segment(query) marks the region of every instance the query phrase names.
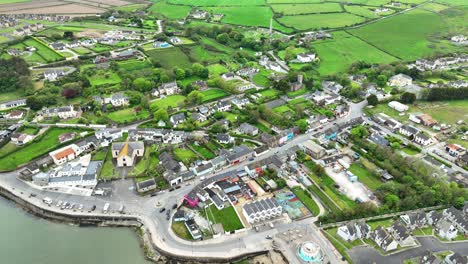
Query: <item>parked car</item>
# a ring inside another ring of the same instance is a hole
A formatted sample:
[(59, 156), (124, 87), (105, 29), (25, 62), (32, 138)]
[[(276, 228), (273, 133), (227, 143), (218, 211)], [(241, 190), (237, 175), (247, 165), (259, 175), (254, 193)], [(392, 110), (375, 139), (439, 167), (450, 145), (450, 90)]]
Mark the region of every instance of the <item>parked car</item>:
[(177, 204), (174, 204), (172, 207), (172, 209), (176, 209), (177, 208)]
[(166, 209), (164, 207), (160, 209), (159, 212), (161, 213), (165, 211)]

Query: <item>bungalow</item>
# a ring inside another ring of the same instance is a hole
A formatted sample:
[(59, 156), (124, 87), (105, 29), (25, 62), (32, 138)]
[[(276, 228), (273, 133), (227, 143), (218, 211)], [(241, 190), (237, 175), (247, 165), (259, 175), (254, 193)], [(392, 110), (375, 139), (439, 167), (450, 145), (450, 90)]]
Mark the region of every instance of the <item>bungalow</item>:
[(169, 43), (160, 41), (157, 41), (153, 42), (153, 47), (156, 48), (167, 48), (171, 46)]
[(258, 128), (254, 126), (247, 123), (243, 123), (238, 127), (237, 132), (237, 133), (242, 134), (250, 135), (251, 136), (256, 136), (258, 133)]
[(131, 142), (127, 140), (126, 142), (116, 142), (112, 144), (112, 154), (113, 158), (117, 160), (117, 167), (129, 167), (133, 166), (135, 162), (137, 157), (143, 157), (145, 149), (143, 142)]
[(194, 113), (191, 113), (191, 119), (194, 121), (198, 122), (202, 123), (200, 122), (205, 122), (207, 119), (208, 118), (204, 115), (196, 112), (192, 112)]
[(58, 42), (50, 44), (51, 48), (55, 50), (64, 50), (66, 47), (67, 46), (63, 43)]
[(178, 210), (177, 210), (173, 217), (173, 221), (178, 222), (184, 222), (188, 220), (189, 218), (189, 217), (185, 211), (181, 209), (180, 209)]
[(60, 143), (64, 143), (65, 142), (70, 141), (76, 137), (76, 133), (74, 132), (67, 132), (69, 133), (60, 134), (58, 138)]
[(445, 148), (446, 150), (449, 154), (450, 155), (454, 157), (458, 157), (463, 156), (466, 152), (467, 154), (465, 147), (464, 149), (461, 145), (455, 144), (447, 144)]
[(233, 142), (233, 138), (228, 134), (217, 134), (216, 137), (216, 141), (222, 144), (228, 144), (232, 142)]
[(343, 240), (348, 241), (353, 241), (357, 239), (358, 238), (357, 233), (357, 229), (355, 225), (351, 223), (348, 223), (348, 224), (340, 226), (337, 231), (337, 235), (339, 235)]
[(6, 119), (11, 119), (15, 120), (22, 119), (24, 115), (24, 112), (23, 111), (15, 110), (13, 111), (12, 111), (6, 115), (5, 116)]
[(412, 85), (412, 79), (410, 76), (403, 74), (399, 74), (392, 76), (389, 80), (388, 85), (391, 86), (401, 87), (406, 86)]
[(419, 131), (418, 129), (412, 126), (406, 125), (404, 125), (399, 128), (399, 133), (405, 136), (410, 137), (410, 138), (415, 136)]
[(425, 146), (426, 146), (432, 143), (432, 139), (428, 136), (423, 133), (424, 132), (418, 132), (414, 137), (414, 141), (419, 144)]
[(312, 53), (301, 53), (297, 55), (296, 58), (300, 63), (308, 63), (314, 61), (316, 58), (316, 54)]
[(66, 44), (66, 47), (69, 48), (76, 48), (81, 46), (81, 43), (78, 41), (73, 41), (71, 42)]
[(176, 126), (186, 121), (186, 118), (185, 113), (180, 113), (176, 114), (170, 117), (170, 120), (169, 120), (173, 126)]
[(265, 67), (268, 69), (278, 72), (284, 72), (284, 71), (280, 65), (278, 63), (274, 62), (270, 62), (266, 63)]
[(33, 140), (34, 138), (34, 136), (23, 133), (13, 133), (10, 138), (11, 142), (19, 146), (23, 145)]
[(26, 99), (17, 99), (19, 100), (14, 100), (1, 103), (0, 104), (0, 110), (5, 110), (18, 107), (25, 106), (26, 104)]
[(203, 10), (196, 10), (190, 14), (193, 18), (198, 19), (206, 19), (207, 15), (208, 17), (208, 12)]
[(62, 69), (53, 69), (49, 70), (45, 70), (43, 74), (44, 74), (44, 78), (49, 81), (55, 81), (60, 77), (64, 76), (65, 74), (64, 70)]
[(60, 165), (66, 163), (64, 162), (70, 161), (74, 159), (79, 155), (81, 154), (80, 148), (75, 144), (71, 144), (71, 145), (63, 147), (49, 153), (49, 156), (52, 157), (53, 161), (56, 165)]
[(122, 51), (114, 54), (113, 57), (114, 59), (119, 60), (123, 60), (131, 58), (137, 55), (138, 52), (132, 49), (127, 49), (129, 50)]
[(408, 110), (409, 108), (408, 106), (401, 103), (397, 101), (392, 101), (388, 103), (388, 106), (393, 109), (399, 112), (403, 112)]

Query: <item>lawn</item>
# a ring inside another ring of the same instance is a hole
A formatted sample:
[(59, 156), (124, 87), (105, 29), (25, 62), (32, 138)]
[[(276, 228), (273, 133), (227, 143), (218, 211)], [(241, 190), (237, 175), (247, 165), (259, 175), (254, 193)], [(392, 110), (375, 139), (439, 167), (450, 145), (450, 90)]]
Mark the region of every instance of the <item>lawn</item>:
[(166, 109), (169, 107), (175, 108), (179, 106), (180, 103), (183, 103), (185, 96), (181, 95), (171, 95), (164, 98), (155, 100), (150, 104), (150, 108), (152, 111), (161, 108)]
[(270, 72), (262, 68), (263, 69), (260, 69), (258, 73), (253, 76), (253, 80), (254, 84), (255, 84), (262, 87), (268, 87), (270, 83), (270, 81), (268, 77), (270, 74)]
[(342, 31), (333, 33), (333, 39), (321, 41), (317, 41), (314, 46), (320, 59), (319, 74), (326, 75), (345, 71), (353, 63), (360, 60), (370, 63), (388, 63), (399, 60), (398, 59), (372, 46), (365, 42)]
[(361, 23), (367, 19), (353, 14), (345, 13), (329, 13), (327, 14), (316, 14), (306, 15), (288, 16), (284, 16), (278, 19), (278, 21), (287, 26), (293, 27), (299, 30), (313, 30), (333, 28), (339, 28), (353, 25)]
[(279, 91), (272, 89), (264, 89), (266, 90), (259, 91), (258, 94), (259, 94), (263, 97), (275, 97), (279, 95), (280, 93)]
[(42, 135), (31, 142), (22, 147), (16, 151), (0, 159), (0, 171), (7, 170), (13, 170), (18, 166), (26, 163), (59, 147), (60, 143), (58, 138), (60, 134), (71, 132), (76, 132), (76, 128), (58, 128), (54, 127), (49, 129)]
[(80, 55), (84, 55), (92, 53), (92, 51), (84, 47), (78, 47), (71, 49), (76, 53)]
[(51, 49), (41, 41), (33, 37), (27, 39), (23, 42), (25, 46), (32, 46), (36, 48), (36, 51), (33, 53), (38, 55), (48, 62), (54, 62), (60, 60), (62, 60), (64, 57), (55, 51)]
[(188, 165), (197, 159), (198, 159), (198, 157), (194, 152), (189, 149), (176, 148), (174, 151), (174, 153), (176, 160), (181, 161), (185, 164)]
[(335, 228), (326, 229), (325, 232), (326, 232), (331, 235), (331, 236), (337, 240), (344, 246), (348, 249), (350, 249), (357, 246), (363, 245), (363, 242), (359, 239), (357, 239), (351, 242), (343, 240), (337, 233), (337, 229), (338, 229), (337, 227)]
[(186, 240), (193, 240), (193, 239), (184, 222), (183, 221), (181, 222), (172, 222), (171, 228), (177, 236)]
[(189, 51), (190, 57), (194, 60), (204, 63), (204, 64), (211, 63), (219, 62), (221, 60), (225, 60), (229, 59), (229, 55), (223, 52), (217, 51), (212, 50), (199, 45), (195, 46), (190, 46)]
[[(370, 24), (360, 28), (350, 30), (349, 32), (370, 44), (396, 57), (409, 61), (424, 57), (433, 55), (439, 52), (446, 53), (457, 51), (458, 48), (443, 39), (450, 27), (444, 17), (432, 12), (417, 9), (399, 15)], [(464, 19), (463, 16), (457, 19)]]
[(7, 156), (5, 155), (9, 154), (17, 149), (18, 149), (18, 147), (17, 145), (10, 142), (0, 148), (0, 157)]
[(275, 13), (281, 13), (284, 15), (295, 15), (306, 14), (319, 13), (340, 12), (344, 11), (338, 3), (321, 3), (319, 4), (292, 4), (288, 5), (280, 4), (276, 4), (270, 5)]
[(111, 151), (109, 150), (107, 153), (106, 158), (100, 172), (99, 177), (99, 178), (106, 179), (115, 178), (113, 177), (118, 175), (117, 174), (113, 164), (113, 160)]
[(94, 74), (95, 75), (89, 76), (88, 75), (88, 79), (93, 86), (98, 86), (108, 84), (117, 84), (121, 82), (122, 81), (120, 77), (117, 73), (109, 71), (103, 72), (105, 71), (99, 71)]
[(234, 207), (232, 206), (227, 207), (221, 210), (218, 210), (215, 205), (211, 205), (206, 209), (208, 217), (208, 219), (213, 223), (211, 224), (221, 223), (223, 227), (226, 232), (230, 232), (236, 230), (244, 228), (244, 227), (242, 223), (237, 215)]
[(147, 109), (143, 109), (137, 113), (134, 108), (126, 108), (128, 109), (124, 109), (108, 113), (107, 117), (113, 121), (119, 123), (124, 123), (133, 122), (133, 121), (145, 119), (149, 117), (149, 113)]
[(170, 19), (179, 19), (183, 18), (187, 16), (191, 9), (189, 6), (185, 6), (177, 5), (178, 6), (168, 4), (166, 1), (159, 1), (159, 2), (152, 4), (148, 10), (149, 11), (153, 13), (161, 14), (165, 16)]
[(306, 191), (299, 187), (296, 187), (292, 189), (293, 192), (299, 199), (308, 209), (313, 215), (313, 216), (317, 216), (320, 212), (320, 209), (314, 200), (312, 199), (310, 194)]
[(358, 177), (359, 181), (366, 185), (367, 187), (373, 191), (377, 189), (383, 184), (378, 177), (374, 176), (368, 169), (363, 166), (359, 165), (361, 164), (353, 163), (355, 164), (352, 164), (349, 170)]
[(170, 47), (172, 48), (158, 49), (151, 49), (144, 52), (150, 57), (152, 61), (157, 62), (164, 68), (171, 70), (175, 67), (187, 68), (191, 67), (191, 63), (186, 55), (177, 47)]
[(412, 155), (411, 156), (419, 154), (419, 152), (418, 151), (411, 148), (405, 147), (403, 149), (402, 147), (402, 151), (408, 155)]
[(213, 88), (215, 89), (209, 89), (202, 92), (201, 92), (203, 96), (202, 102), (206, 102), (215, 100), (221, 98), (225, 97), (228, 95), (229, 95), (225, 90), (219, 89)]
[(131, 60), (120, 61), (116, 63), (120, 66), (118, 67), (127, 71), (135, 71), (153, 67), (152, 66), (151, 63), (145, 60), (146, 61), (135, 60), (137, 59), (133, 59)]
[(287, 105), (283, 105), (278, 107), (273, 108), (273, 111), (277, 113), (280, 113), (293, 112), (291, 108), (290, 109)]
[(207, 148), (206, 147), (202, 145), (190, 144), (190, 148), (191, 147), (197, 152), (201, 155), (207, 160), (213, 159), (217, 156)]
[(220, 64), (212, 64), (207, 66), (208, 70), (209, 70), (210, 76), (216, 76), (226, 73), (230, 71), (224, 66)]
[(350, 13), (362, 16), (369, 18), (378, 18), (379, 16), (374, 11), (370, 10), (370, 8), (365, 6), (353, 5), (347, 5), (343, 7), (345, 8), (345, 10)]
[(307, 89), (305, 88), (301, 88), (303, 89), (300, 89), (296, 91), (288, 92), (287, 95), (289, 98), (294, 98), (296, 97), (304, 94), (307, 93)]
[(231, 54), (235, 51), (230, 47), (226, 46), (210, 38), (201, 38), (200, 43), (213, 47), (217, 50), (228, 54)]
[(365, 222), (371, 227), (371, 230), (375, 230), (377, 227), (381, 226), (385, 228), (390, 227), (393, 223), (394, 221), (390, 218), (388, 218), (386, 219), (374, 221), (369, 221)]
[(114, 9), (121, 11), (128, 12), (133, 12), (139, 9), (146, 7), (146, 4), (133, 4), (129, 5), (116, 7)]
[(0, 4), (7, 4), (16, 3), (25, 2), (29, 2), (33, 0), (0, 0)]
[[(265, 6), (249, 6), (248, 8), (244, 7), (226, 7), (207, 7), (203, 8), (204, 10), (211, 11), (214, 13), (220, 13), (224, 14), (224, 16), (221, 21), (221, 22), (229, 24), (245, 26), (260, 27), (269, 28), (270, 24), (270, 21), (273, 16), (273, 12), (269, 7)], [(273, 28), (286, 33), (291, 32), (292, 30), (282, 25), (275, 20), (273, 20)]]
[(429, 103), (419, 103), (417, 108), (415, 110), (427, 113), (440, 123), (453, 124), (460, 120), (468, 121), (468, 117), (466, 113), (468, 113), (468, 100), (455, 100), (453, 101), (444, 101)]

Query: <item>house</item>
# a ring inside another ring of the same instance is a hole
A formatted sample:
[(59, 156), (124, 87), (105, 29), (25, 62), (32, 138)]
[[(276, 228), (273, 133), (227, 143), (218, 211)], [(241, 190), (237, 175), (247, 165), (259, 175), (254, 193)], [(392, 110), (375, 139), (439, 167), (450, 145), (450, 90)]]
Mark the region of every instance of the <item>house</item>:
[(24, 112), (23, 111), (15, 110), (10, 112), (4, 117), (7, 119), (11, 119), (15, 120), (22, 119), (24, 115)]
[(96, 64), (106, 63), (109, 62), (109, 58), (108, 58), (104, 56), (99, 55), (97, 56), (93, 59), (93, 63)]
[(445, 216), (448, 220), (454, 224), (454, 225), (462, 234), (467, 235), (468, 233), (468, 218), (466, 218), (462, 212), (452, 207), (448, 208), (443, 211), (443, 216)]
[(169, 120), (173, 126), (176, 126), (186, 121), (186, 118), (185, 113), (181, 112), (183, 113), (174, 114), (176, 115), (171, 116)]
[(220, 76), (226, 81), (229, 81), (235, 79), (236, 75), (232, 72), (228, 72), (230, 73), (225, 73)]
[(404, 125), (399, 128), (399, 133), (405, 136), (410, 137), (410, 138), (415, 136), (419, 131), (418, 129), (412, 126), (406, 125)]
[(236, 164), (254, 156), (254, 151), (251, 150), (251, 149), (244, 145), (239, 145), (241, 146), (236, 146), (230, 150), (221, 150), (220, 155), (224, 155), (226, 158), (226, 162), (229, 164)]
[(237, 71), (237, 74), (241, 76), (248, 76), (258, 73), (259, 69), (257, 68), (249, 67), (247, 68), (243, 68)]
[(403, 74), (398, 74), (391, 77), (390, 78), (388, 84), (389, 86), (402, 87), (412, 85), (412, 79), (410, 76)]
[(131, 142), (127, 140), (126, 142), (116, 142), (112, 144), (112, 155), (115, 160), (116, 158), (117, 167), (129, 167), (133, 166), (135, 162), (137, 157), (143, 157), (145, 149), (143, 142)]
[(205, 164), (201, 164), (193, 168), (192, 171), (196, 176), (199, 176), (207, 174), (212, 172), (214, 169), (213, 165), (209, 162)]
[(422, 212), (414, 212), (416, 213), (411, 213), (402, 215), (401, 214), (400, 219), (409, 229), (413, 230), (417, 228), (420, 228), (426, 225), (427, 221), (426, 216), (427, 215)]
[(160, 163), (161, 165), (164, 169), (163, 177), (167, 180), (171, 187), (172, 186), (176, 185), (182, 182), (182, 178), (181, 174), (178, 173), (183, 172), (187, 169), (182, 164), (176, 161), (174, 157), (170, 153), (166, 152), (162, 152), (160, 156)]
[(208, 12), (203, 10), (196, 10), (190, 14), (193, 18), (198, 19), (206, 19), (207, 15), (208, 17)]
[(457, 36), (453, 36), (449, 39), (453, 42), (460, 43), (464, 42), (468, 40), (468, 37), (463, 35), (455, 35)]
[(0, 104), (0, 110), (5, 110), (18, 107), (25, 106), (26, 104), (26, 99), (18, 99), (16, 100), (8, 101), (1, 103)]
[(180, 93), (180, 89), (178, 86), (176, 81), (171, 81), (173, 82), (165, 83), (161, 84), (161, 85), (159, 88), (159, 95), (163, 94), (167, 95), (171, 95)]
[(254, 126), (247, 123), (243, 123), (238, 127), (237, 132), (237, 133), (242, 134), (250, 135), (251, 136), (256, 136), (258, 133), (258, 128)]
[(426, 146), (432, 143), (432, 139), (428, 136), (423, 133), (424, 132), (418, 132), (414, 137), (414, 141), (421, 145)]
[(414, 245), (415, 241), (413, 237), (411, 236), (409, 231), (400, 221), (396, 221), (393, 225), (389, 227), (389, 231), (395, 239), (399, 245), (403, 247), (408, 246)]
[(76, 133), (74, 132), (67, 132), (69, 133), (60, 134), (58, 138), (60, 143), (64, 143), (65, 142), (70, 141), (76, 137)]
[(393, 238), (383, 227), (379, 226), (372, 233), (371, 231), (370, 237), (382, 250), (386, 252), (397, 249), (398, 245), (398, 244)]
[(111, 96), (109, 102), (115, 107), (125, 106), (129, 104), (129, 98), (125, 95), (122, 93), (117, 93), (112, 95)]
[(51, 48), (55, 50), (64, 50), (66, 47), (67, 46), (63, 43), (58, 42), (50, 44)]
[(191, 113), (191, 119), (194, 121), (198, 122), (202, 123), (200, 122), (205, 122), (207, 119), (208, 118), (204, 115), (196, 112), (192, 112), (194, 113)]
[(357, 239), (358, 238), (357, 233), (357, 229), (355, 225), (351, 223), (348, 223), (348, 224), (340, 226), (337, 230), (337, 235), (339, 235), (343, 240), (348, 241), (353, 241)]
[(431, 127), (437, 124), (437, 121), (433, 119), (430, 115), (424, 113), (417, 116), (417, 117), (421, 122), (423, 125)]
[(388, 103), (388, 106), (393, 109), (399, 112), (403, 112), (408, 110), (409, 108), (408, 106), (401, 103), (397, 101), (392, 101)]
[(377, 133), (374, 133), (370, 136), (369, 136), (368, 140), (376, 144), (381, 146), (386, 147), (390, 145), (389, 143), (384, 137)]
[(450, 155), (454, 157), (458, 157), (462, 156), (467, 153), (465, 147), (464, 149), (461, 145), (455, 144), (447, 144), (445, 148), (445, 149), (449, 154)]
[(52, 69), (50, 70), (45, 70), (43, 74), (45, 79), (49, 81), (55, 81), (60, 77), (64, 76), (65, 74), (64, 70), (60, 69)]
[(224, 112), (226, 111), (230, 111), (231, 109), (231, 104), (227, 101), (223, 100), (225, 101), (219, 101), (213, 106), (214, 111)]
[(296, 56), (297, 61), (299, 61), (301, 63), (308, 63), (314, 61), (316, 58), (316, 54), (312, 53), (301, 53)]
[(250, 101), (246, 98), (233, 98), (231, 101), (232, 104), (241, 109), (246, 105), (250, 103)]
[(314, 159), (319, 159), (325, 156), (326, 152), (324, 148), (313, 141), (311, 140), (307, 140), (299, 146), (300, 148), (304, 150), (305, 153), (309, 155)]
[(274, 218), (280, 216), (282, 213), (282, 208), (277, 201), (273, 198), (265, 198), (267, 199), (258, 200), (254, 202), (247, 203), (243, 205), (242, 210), (243, 213), (248, 222), (252, 224), (260, 222)]
[(198, 80), (193, 82), (192, 81), (191, 85), (194, 86), (198, 87), (200, 90), (204, 90), (208, 88), (208, 85), (206, 81), (202, 80)]
[(233, 142), (233, 138), (228, 134), (216, 134), (216, 141), (222, 144), (228, 144), (232, 142)]
[(435, 226), (435, 232), (441, 237), (448, 240), (451, 240), (457, 237), (458, 231), (456, 227), (449, 221), (445, 219), (440, 219)]
[(178, 222), (184, 222), (188, 220), (189, 218), (189, 217), (185, 211), (181, 209), (180, 209), (178, 210), (177, 210), (173, 217), (173, 221)]
[(440, 213), (436, 211), (431, 211), (426, 214), (426, 220), (428, 225), (435, 226), (443, 217), (442, 213)]
[(173, 44), (178, 44), (182, 42), (180, 38), (178, 37), (173, 37), (169, 38), (169, 41)]
[(66, 44), (66, 47), (69, 48), (76, 48), (81, 46), (81, 43), (78, 41), (73, 41), (71, 42)]
[(38, 114), (43, 118), (50, 118), (57, 117), (61, 119), (78, 118), (81, 114), (81, 110), (76, 111), (72, 105), (68, 106), (63, 106), (55, 108), (45, 108), (41, 110)]
[(153, 42), (153, 47), (156, 48), (167, 48), (171, 46), (169, 43), (160, 41), (157, 41)]
[(423, 255), (419, 257), (419, 264), (442, 264), (442, 261), (435, 256), (431, 251), (427, 250)]
[(70, 161), (74, 159), (81, 154), (80, 148), (75, 144), (71, 144), (71, 145), (66, 146), (56, 150), (49, 153), (49, 156), (52, 157), (53, 161), (56, 165), (60, 165), (66, 163), (64, 162)]
[(244, 167), (245, 171), (250, 177), (255, 178), (259, 176), (263, 175), (264, 171), (268, 169), (272, 169), (276, 171), (278, 171), (283, 167), (283, 163), (279, 158), (277, 155), (274, 155), (269, 157), (249, 164)]
[(113, 56), (114, 59), (119, 60), (123, 60), (131, 58), (137, 55), (138, 52), (132, 49), (129, 49), (127, 50), (115, 53)]
[(368, 239), (370, 236), (371, 231), (371, 227), (363, 221), (360, 221), (355, 224), (357, 235), (358, 238), (364, 239)]
[(338, 94), (343, 88), (343, 86), (342, 85), (337, 83), (333, 81), (323, 81), (322, 84), (322, 88), (325, 90), (327, 90), (336, 94)]
[(157, 188), (157, 186), (155, 180), (152, 178), (147, 180), (139, 182), (136, 182), (136, 187), (138, 192), (141, 193), (147, 192), (153, 190)]
[(284, 71), (278, 63), (274, 62), (267, 62), (265, 66), (265, 68), (278, 72), (284, 72)]
[(33, 140), (34, 138), (35, 137), (24, 133), (13, 133), (10, 138), (11, 142), (19, 146), (23, 145)]
[(446, 264), (467, 264), (468, 262), (468, 256), (463, 256), (458, 253), (453, 253), (451, 254), (446, 256), (445, 259), (444, 258)]

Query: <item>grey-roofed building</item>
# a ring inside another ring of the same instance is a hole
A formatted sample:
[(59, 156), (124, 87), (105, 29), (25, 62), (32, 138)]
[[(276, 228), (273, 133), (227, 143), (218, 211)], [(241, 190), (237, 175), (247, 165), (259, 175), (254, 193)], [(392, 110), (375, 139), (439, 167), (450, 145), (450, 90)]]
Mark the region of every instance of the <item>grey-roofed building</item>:
[(180, 113), (176, 114), (170, 117), (170, 121), (173, 126), (177, 126), (177, 125), (182, 123), (186, 120), (185, 113)]
[(252, 136), (256, 136), (258, 133), (258, 128), (254, 126), (247, 123), (242, 123), (237, 130), (237, 133), (242, 134), (244, 134)]
[(403, 247), (408, 246), (414, 245), (415, 241), (413, 237), (411, 236), (409, 230), (399, 221), (397, 221), (388, 229), (399, 245)]
[(228, 134), (223, 134), (220, 133), (216, 134), (216, 141), (222, 144), (228, 144), (232, 142), (233, 141), (232, 137)]
[(246, 218), (248, 222), (252, 224), (271, 219), (280, 216), (282, 213), (282, 208), (276, 200), (276, 199), (270, 197), (262, 200), (258, 200), (254, 202), (248, 203), (243, 205), (242, 209), (243, 213)]
[(339, 235), (343, 240), (348, 241), (353, 241), (357, 239), (358, 238), (356, 226), (352, 223), (348, 223), (339, 227), (337, 230), (337, 235)]
[(442, 264), (442, 261), (436, 257), (433, 253), (428, 250), (426, 251), (425, 251), (423, 255), (419, 257), (419, 264)]
[(445, 257), (445, 263), (448, 264), (468, 264), (468, 256), (463, 256), (458, 253), (453, 253)]
[(225, 156), (228, 163), (231, 164), (236, 164), (254, 156), (254, 151), (251, 150), (251, 149), (244, 145), (239, 145), (241, 146), (235, 146), (232, 150), (228, 151), (226, 150), (222, 150), (220, 154)]
[(137, 189), (137, 191), (141, 193), (156, 189), (157, 186), (155, 180), (152, 178), (147, 180), (139, 182), (136, 183)]

